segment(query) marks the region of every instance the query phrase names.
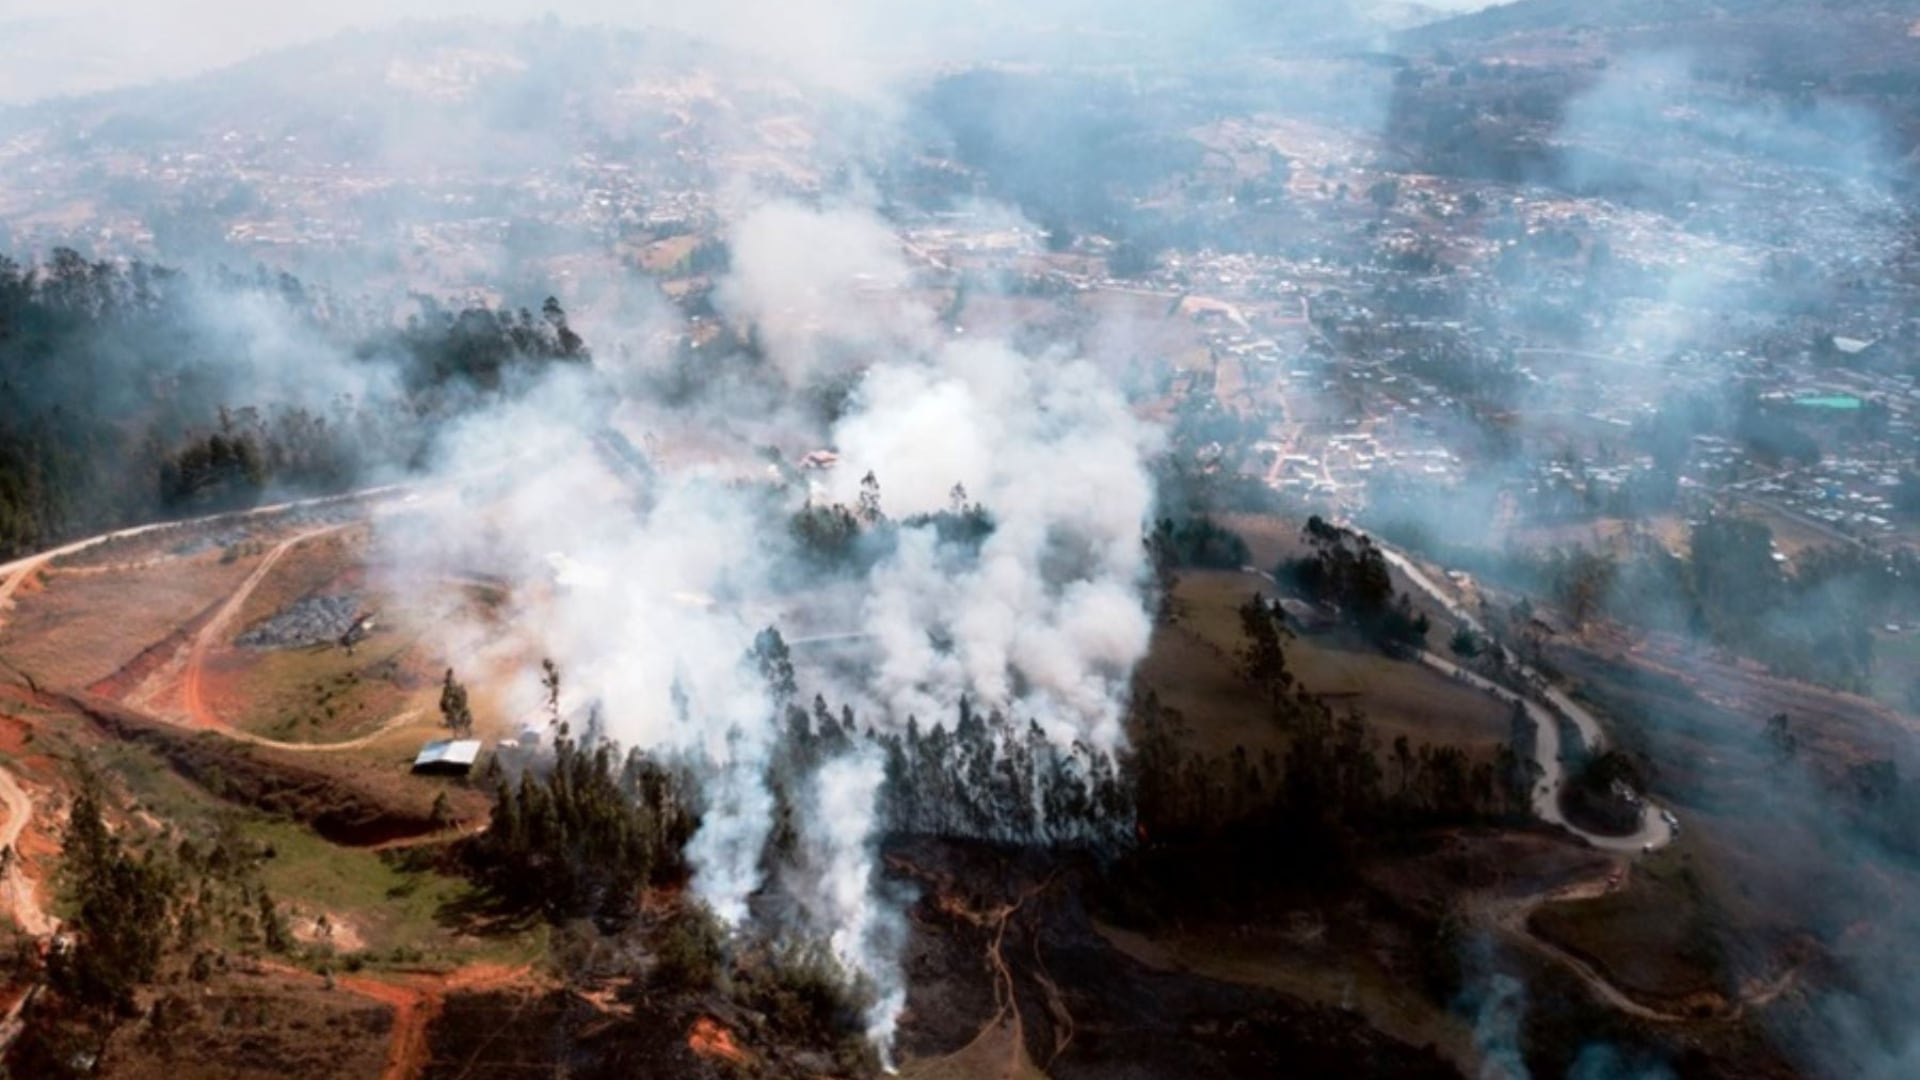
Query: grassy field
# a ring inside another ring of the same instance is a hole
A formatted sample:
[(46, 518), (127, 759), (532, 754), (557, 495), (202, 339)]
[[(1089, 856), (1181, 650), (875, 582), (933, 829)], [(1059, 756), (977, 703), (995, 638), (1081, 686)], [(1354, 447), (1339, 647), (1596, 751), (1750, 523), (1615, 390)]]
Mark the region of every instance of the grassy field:
[(91, 763), (131, 800), (126, 811), (151, 829), (163, 824), (186, 836), (212, 836), (228, 826), (275, 853), (260, 866), (261, 880), (299, 932), (323, 913), (336, 929), (331, 944), (341, 953), (362, 953), (368, 963), (437, 964), (471, 961), (529, 962), (545, 950), (544, 931), (538, 926), (504, 928), (500, 933), (479, 933), (478, 897), (469, 881), (435, 869), (430, 847), (410, 859), (406, 851), (385, 852), (334, 845), (298, 823), (222, 803), (182, 778), (157, 757), (138, 745), (108, 742), (89, 751)]
[(1412, 1046), (1431, 1045), (1463, 1068), (1477, 1059), (1466, 1022), (1436, 1006), (1413, 981), (1381, 964), (1375, 951), (1327, 941), (1326, 925), (1310, 921), (1291, 928), (1262, 926), (1249, 933), (1227, 928), (1188, 928), (1152, 937), (1122, 928), (1096, 924), (1099, 934), (1121, 952), (1154, 970), (1190, 972), (1214, 980), (1275, 990), (1310, 1002), (1356, 1010), (1375, 1028)]
[[(1271, 586), (1253, 575), (1225, 571), (1184, 573), (1178, 593), (1182, 614), (1178, 626), (1158, 632), (1140, 677), (1169, 704), (1185, 713), (1201, 746), (1218, 753), (1240, 743), (1253, 752), (1278, 743), (1280, 735), (1264, 718), (1262, 703), (1239, 676), (1235, 657), (1242, 639), (1236, 608), (1255, 591), (1271, 592)], [(1395, 660), (1361, 643), (1349, 643), (1331, 636), (1298, 636), (1285, 644), (1289, 667), (1308, 690), (1328, 696), (1335, 708), (1353, 707), (1368, 717), (1385, 745), (1402, 734), (1415, 744), (1456, 745), (1476, 756), (1488, 755), (1508, 734), (1508, 710), (1497, 701), (1415, 663)]]
[(235, 726), (280, 741), (328, 743), (353, 739), (376, 731), (407, 709), (436, 717), (439, 663), (417, 650), (417, 639), (403, 628), (373, 636), (351, 655), (336, 646), (326, 645), (292, 649), (227, 649), (209, 658), (205, 674), (222, 719)]
[[(1553, 659), (1576, 679), (1581, 695), (1608, 717), (1616, 741), (1654, 761), (1653, 792), (1679, 813), (1684, 832), (1676, 845), (1644, 863), (1648, 874), (1616, 897), (1541, 913), (1540, 930), (1618, 976), (1624, 988), (1671, 999), (1706, 981), (1714, 967), (1700, 963), (1703, 945), (1719, 952), (1718, 989), (1774, 981), (1800, 969), (1807, 957), (1823, 951), (1859, 956), (1897, 944), (1904, 895), (1915, 886), (1912, 867), (1858, 836), (1859, 820), (1827, 776), (1886, 752), (1896, 733), (1860, 700), (1768, 680), (1742, 679), (1737, 671), (1702, 664), (1684, 676), (1560, 648)], [(1787, 713), (1799, 746), (1790, 760), (1773, 750), (1761, 734), (1764, 719), (1776, 712)]]
[[(351, 532), (319, 538), (290, 552), (262, 582), (230, 632), (233, 638), (311, 595), (356, 594), (359, 608), (377, 614), (374, 632), (350, 654), (332, 643), (276, 648), (224, 646), (210, 654), (205, 669), (206, 685), (223, 720), (260, 736), (288, 742), (332, 743), (364, 737), (409, 711), (430, 722), (422, 730), (432, 735), (441, 676), (451, 664), (469, 689), (481, 734), (509, 734), (516, 728), (499, 705), (498, 683), (526, 673), (538, 660), (525, 656), (524, 644), (498, 625), (500, 597), (457, 581), (430, 583), (399, 598), (366, 581), (380, 576), (360, 566), (362, 539)], [(442, 654), (445, 626), (490, 625), (500, 630), (483, 652), (452, 659)]]
[(257, 623), (303, 598), (329, 591), (346, 591), (359, 585), (368, 531), (366, 525), (315, 537), (291, 548), (256, 587), (238, 613), (233, 629), (234, 634), (243, 633)]
[(1269, 572), (1283, 558), (1293, 558), (1306, 554), (1310, 549), (1300, 536), (1304, 522), (1272, 515), (1256, 514), (1234, 514), (1221, 516), (1220, 523), (1241, 536), (1249, 546), (1253, 565)]
[(328, 991), (312, 976), (232, 973), (196, 987), (191, 995), (175, 992), (164, 1007), (166, 1038), (156, 1038), (157, 1025), (126, 1024), (111, 1038), (95, 1074), (112, 1080), (173, 1080), (185, 1076), (215, 1080), (329, 1080), (337, 1077), (379, 1077), (386, 1060), (393, 1017), (390, 1008), (342, 991)]
[(546, 953), (545, 925), (536, 920), (523, 924), (495, 924), (482, 917), (483, 898), (469, 881), (415, 865), (404, 853), (339, 848), (294, 823), (253, 819), (241, 828), (247, 836), (271, 847), (276, 854), (262, 866), (262, 879), (273, 896), (287, 907), (297, 926), (324, 912), (334, 928), (333, 943), (341, 952), (363, 951), (369, 962), (435, 966), (467, 962), (531, 963)]

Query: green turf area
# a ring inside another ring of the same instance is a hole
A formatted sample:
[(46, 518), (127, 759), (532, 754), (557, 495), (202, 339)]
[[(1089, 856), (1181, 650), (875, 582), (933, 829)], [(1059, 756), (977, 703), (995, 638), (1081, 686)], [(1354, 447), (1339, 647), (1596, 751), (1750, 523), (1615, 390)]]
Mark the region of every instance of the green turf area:
[(475, 885), (430, 869), (409, 868), (408, 853), (343, 848), (328, 843), (309, 830), (291, 823), (253, 819), (241, 826), (244, 835), (271, 847), (275, 855), (263, 863), (259, 873), (274, 898), (312, 913), (322, 911), (363, 939), (368, 961), (435, 964), (479, 960), (526, 963), (545, 953), (544, 924), (535, 923), (483, 934), (464, 913), (481, 906)]
[(437, 865), (439, 852), (430, 848), (385, 852), (334, 845), (301, 824), (217, 803), (141, 747), (120, 743), (101, 746), (89, 760), (132, 800), (127, 810), (150, 826), (165, 825), (176, 835), (205, 840), (227, 826), (274, 853), (258, 865), (259, 879), (284, 911), (309, 919), (324, 912), (341, 930), (334, 943), (340, 953), (359, 952), (368, 964), (432, 965), (477, 960), (523, 963), (545, 954), (546, 938), (544, 924), (501, 924), (485, 918), (483, 898), (466, 878), (443, 872)]
[(269, 650), (240, 649), (213, 662), (213, 668), (234, 670), (228, 679), (247, 705), (229, 721), (265, 737), (291, 742), (330, 742), (352, 739), (375, 731), (432, 687), (411, 635), (380, 634), (352, 655), (335, 646)]

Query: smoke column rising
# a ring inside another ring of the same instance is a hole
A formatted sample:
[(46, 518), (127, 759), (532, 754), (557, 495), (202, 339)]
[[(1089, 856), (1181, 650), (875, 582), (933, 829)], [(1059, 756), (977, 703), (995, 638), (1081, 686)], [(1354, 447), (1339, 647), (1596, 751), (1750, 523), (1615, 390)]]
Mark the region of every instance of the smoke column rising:
[[(792, 609), (851, 614), (870, 647), (864, 674), (804, 688), (856, 706), (860, 724), (885, 731), (948, 721), (964, 695), (1022, 727), (1031, 718), (1057, 747), (1120, 748), (1125, 689), (1150, 635), (1141, 533), (1154, 501), (1145, 459), (1158, 441), (1092, 361), (1061, 353), (1029, 357), (1001, 343), (954, 340), (931, 311), (898, 291), (912, 277), (887, 224), (866, 210), (765, 203), (735, 223), (733, 271), (716, 292), (729, 319), (756, 330), (769, 361), (753, 376), (769, 384), (703, 398), (693, 416), (632, 393), (611, 407), (591, 376), (562, 376), (464, 426), (445, 444), (448, 469), (494, 471), (391, 543), (405, 580), (425, 580), (468, 566), (503, 567), (519, 581), (511, 623), (566, 672), (569, 696), (596, 704), (610, 739), (692, 764), (702, 788), (703, 821), (687, 849), (695, 893), (731, 928), (751, 926), (777, 803), (768, 778), (786, 718), (749, 654), (757, 631)], [(876, 874), (883, 764), (870, 746), (824, 764), (802, 792), (800, 857), (779, 875), (815, 935), (876, 991), (868, 1032), (884, 1055), (906, 995), (899, 960), (905, 921)], [(864, 575), (821, 578), (796, 556), (785, 523), (810, 494), (776, 486), (750, 445), (725, 445), (728, 431), (777, 432), (785, 446), (837, 445), (844, 461), (825, 481), (825, 497), (851, 504), (866, 471), (879, 477), (898, 542)], [(664, 454), (643, 510), (593, 450), (594, 427), (613, 415), (643, 431), (701, 432), (698, 447)], [(993, 516), (995, 527), (976, 552), (960, 551), (908, 516), (946, 509), (956, 483)], [(864, 370), (847, 412), (827, 430), (801, 416), (764, 416), (765, 400), (798, 398), (847, 369)], [(445, 645), (456, 659), (488, 635), (479, 627), (447, 627)], [(512, 697), (534, 716), (539, 698), (530, 670)]]

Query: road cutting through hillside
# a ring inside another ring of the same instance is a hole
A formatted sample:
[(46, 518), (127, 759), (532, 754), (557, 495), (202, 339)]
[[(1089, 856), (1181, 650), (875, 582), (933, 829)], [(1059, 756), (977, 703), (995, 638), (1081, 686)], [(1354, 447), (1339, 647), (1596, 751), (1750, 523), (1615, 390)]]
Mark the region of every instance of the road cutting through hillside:
[[(1664, 814), (1651, 800), (1642, 801), (1640, 826), (1631, 834), (1614, 836), (1592, 832), (1568, 821), (1561, 807), (1561, 792), (1567, 777), (1558, 721), (1563, 717), (1575, 727), (1588, 750), (1596, 752), (1607, 744), (1599, 719), (1512, 654), (1504, 645), (1496, 645), (1524, 685), (1534, 694), (1519, 692), (1422, 649), (1420, 662), (1513, 704), (1520, 703), (1536, 726), (1535, 759), (1542, 776), (1533, 794), (1533, 808), (1539, 818), (1582, 837), (1595, 847), (1624, 853), (1649, 852), (1669, 845), (1675, 835)], [(1462, 625), (1489, 642), (1493, 639), (1478, 619), (1442, 589), (1411, 558), (1373, 538), (1384, 559)]]
[(55, 560), (111, 541), (129, 539), (167, 529), (180, 529), (259, 517), (362, 500), (375, 499), (409, 490), (409, 486), (395, 484), (369, 488), (343, 494), (282, 502), (254, 508), (174, 521), (154, 522), (112, 531), (73, 541), (35, 554), (22, 557), (0, 565), (0, 612), (4, 612), (11, 598), (23, 581)]
[(279, 562), (297, 545), (349, 527), (347, 522), (305, 531), (277, 543), (191, 640), (179, 678), (178, 691), (182, 711), (189, 726), (219, 731), (224, 736), (256, 746), (296, 753), (340, 752), (363, 748), (419, 716), (416, 708), (399, 712), (371, 732), (348, 740), (327, 743), (291, 742), (267, 738), (229, 724), (216, 714), (206, 701), (203, 686), (203, 672), (208, 653), (217, 646), (250, 597)]
[(4, 900), (4, 909), (23, 930), (36, 937), (51, 936), (58, 924), (46, 911), (40, 901), (35, 883), (25, 875), (18, 843), (32, 818), (34, 807), (32, 797), (22, 788), (9, 770), (0, 767), (0, 803), (4, 804), (7, 816), (4, 825), (0, 827), (0, 849), (6, 850), (4, 871), (0, 873), (0, 900)]
[(220, 729), (228, 728), (205, 703), (202, 685), (202, 677), (206, 656), (237, 617), (244, 604), (272, 570), (294, 547), (307, 541), (342, 529), (344, 525), (332, 525), (303, 532), (283, 540), (274, 546), (191, 641), (180, 682), (181, 707), (191, 726)]
[(1596, 964), (1535, 933), (1530, 924), (1531, 915), (1545, 904), (1596, 899), (1625, 888), (1628, 864), (1621, 864), (1621, 874), (1577, 881), (1563, 887), (1490, 903), (1484, 908), (1488, 920), (1513, 939), (1546, 960), (1561, 965), (1607, 1006), (1626, 1014), (1652, 1023), (1669, 1024), (1713, 1020), (1732, 1021), (1741, 1018), (1748, 1009), (1764, 1007), (1791, 990), (1799, 981), (1799, 966), (1795, 964), (1770, 980), (1748, 979), (1732, 1002), (1716, 994), (1702, 995), (1696, 1006), (1679, 1011), (1649, 1007), (1614, 984)]

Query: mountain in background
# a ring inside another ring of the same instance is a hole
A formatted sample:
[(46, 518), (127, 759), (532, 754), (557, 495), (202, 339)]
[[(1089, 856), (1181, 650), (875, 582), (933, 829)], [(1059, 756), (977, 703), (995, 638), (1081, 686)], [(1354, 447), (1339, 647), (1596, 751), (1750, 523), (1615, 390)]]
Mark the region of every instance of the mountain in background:
[(1920, 2), (1909, 0), (1627, 0), (1602, 4), (1570, 0), (1520, 0), (1412, 29), (1398, 37), (1400, 48), (1413, 52), (1444, 50), (1456, 55), (1502, 59), (1537, 66), (1642, 53), (1680, 53), (1688, 56), (1697, 75), (1758, 91), (1847, 95), (1887, 106), (1905, 128), (1913, 126), (1920, 113)]

